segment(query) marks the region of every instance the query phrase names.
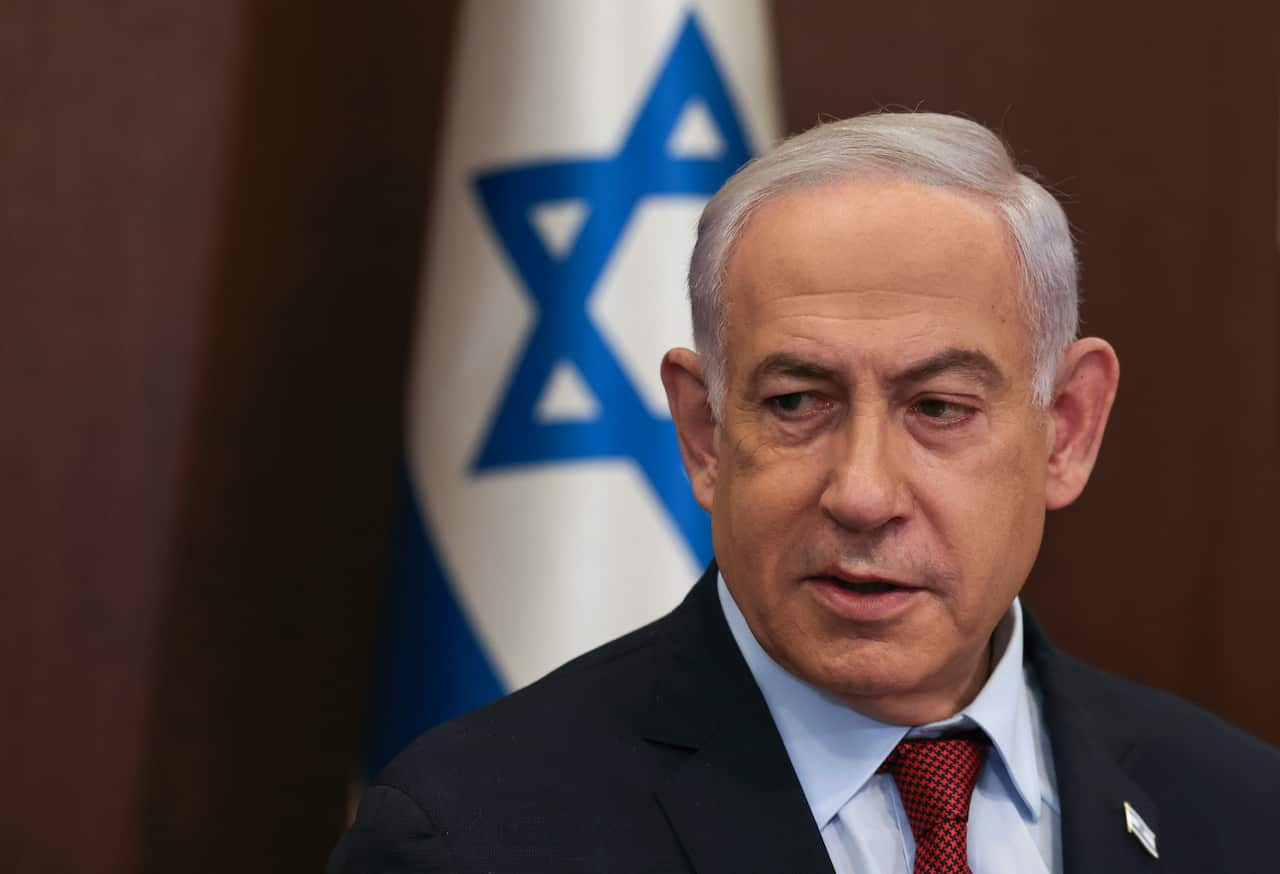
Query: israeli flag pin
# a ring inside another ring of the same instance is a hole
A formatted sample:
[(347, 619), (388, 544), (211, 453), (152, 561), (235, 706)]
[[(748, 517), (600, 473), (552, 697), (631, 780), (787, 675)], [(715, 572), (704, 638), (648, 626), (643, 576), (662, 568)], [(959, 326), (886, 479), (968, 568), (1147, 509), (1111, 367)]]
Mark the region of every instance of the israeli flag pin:
[(1155, 834), (1129, 802), (1125, 801), (1124, 807), (1127, 831), (1135, 836), (1148, 852), (1155, 858), (1159, 858)]

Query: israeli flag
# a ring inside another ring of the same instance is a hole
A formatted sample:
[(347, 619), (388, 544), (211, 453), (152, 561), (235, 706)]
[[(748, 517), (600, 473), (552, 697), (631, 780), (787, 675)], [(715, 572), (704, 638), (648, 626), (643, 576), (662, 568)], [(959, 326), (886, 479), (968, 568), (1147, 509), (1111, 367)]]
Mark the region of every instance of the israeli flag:
[(778, 134), (767, 10), (764, 1), (491, 0), (465, 6), (456, 45), (443, 149), (430, 219), (407, 417), (407, 450), (393, 574), (385, 602), (369, 732), (368, 765), (376, 771), (419, 732), (543, 676), (564, 661), (667, 612), (679, 601), (711, 556), (709, 520), (691, 497), (659, 377), (660, 356), (671, 346), (692, 344), (685, 275), (700, 209), (727, 177)]

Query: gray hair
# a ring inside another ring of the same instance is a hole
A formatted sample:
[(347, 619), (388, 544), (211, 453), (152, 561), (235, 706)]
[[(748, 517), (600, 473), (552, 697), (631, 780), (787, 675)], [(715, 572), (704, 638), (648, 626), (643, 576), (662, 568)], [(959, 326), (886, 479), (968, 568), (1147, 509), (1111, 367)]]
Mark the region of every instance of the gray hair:
[(1019, 170), (1004, 143), (985, 127), (960, 117), (927, 113), (875, 113), (823, 124), (788, 139), (737, 171), (706, 205), (699, 222), (689, 270), (689, 285), (695, 344), (703, 360), (711, 407), (717, 418), (721, 415), (725, 388), (726, 309), (723, 286), (728, 261), (736, 241), (753, 212), (766, 201), (794, 190), (855, 179), (899, 178), (989, 198), (1005, 222), (1012, 237), (1024, 288), (1023, 307), (1032, 335), (1033, 401), (1043, 408), (1051, 402), (1056, 372), (1065, 348), (1075, 339), (1078, 328), (1077, 264), (1068, 221), (1060, 205), (1044, 187)]

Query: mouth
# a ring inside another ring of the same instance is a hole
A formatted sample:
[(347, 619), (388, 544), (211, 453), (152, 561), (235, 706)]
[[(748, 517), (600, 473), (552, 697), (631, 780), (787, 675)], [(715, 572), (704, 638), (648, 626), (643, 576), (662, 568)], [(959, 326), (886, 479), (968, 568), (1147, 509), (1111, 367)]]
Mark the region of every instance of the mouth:
[(819, 603), (829, 611), (847, 620), (858, 622), (875, 622), (893, 619), (909, 608), (924, 589), (900, 581), (873, 575), (852, 574), (833, 570), (807, 578)]
[(879, 579), (859, 580), (848, 580), (833, 576), (826, 575), (815, 578), (821, 581), (826, 582), (844, 590), (861, 594), (881, 594), (911, 588), (894, 582)]

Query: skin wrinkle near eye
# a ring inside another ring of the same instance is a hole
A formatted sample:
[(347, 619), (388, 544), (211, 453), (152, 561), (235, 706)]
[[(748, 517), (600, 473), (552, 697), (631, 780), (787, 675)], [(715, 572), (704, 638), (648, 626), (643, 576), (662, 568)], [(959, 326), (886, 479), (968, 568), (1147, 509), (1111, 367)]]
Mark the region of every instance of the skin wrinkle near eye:
[[(909, 364), (882, 378), (880, 382), (884, 392), (901, 394), (904, 387), (922, 390), (931, 381), (950, 376), (975, 383), (998, 394), (1009, 382), (1000, 367), (986, 354), (978, 350), (949, 347), (921, 361)], [(754, 397), (775, 393), (764, 391), (761, 385), (772, 379), (806, 382), (842, 384), (846, 380), (834, 369), (796, 354), (778, 351), (769, 355), (754, 368), (747, 382), (747, 396)], [(776, 392), (782, 395), (800, 393), (807, 389), (798, 389)]]
[[(830, 348), (820, 335), (822, 331), (806, 332), (787, 330), (798, 347), (820, 349), (823, 353), (820, 358), (838, 358), (844, 350)], [(976, 365), (975, 370), (988, 369), (995, 378), (989, 387), (996, 389), (1008, 388), (1008, 381), (1003, 371), (991, 361), (990, 357), (978, 349), (956, 350), (971, 353), (974, 359), (986, 359), (985, 362), (977, 360), (959, 361), (955, 363)], [(868, 319), (862, 316), (850, 316), (846, 318), (835, 316), (815, 316), (811, 314), (802, 314), (778, 319), (782, 324), (795, 319), (820, 323), (833, 320), (837, 322), (868, 321), (891, 321), (891, 319)], [(909, 335), (902, 338), (901, 345), (909, 345), (932, 340), (937, 330), (937, 325), (922, 325)], [(1006, 313), (1005, 317), (998, 319), (999, 324), (1008, 325), (1007, 308), (993, 304), (989, 309), (993, 313)], [(830, 371), (830, 378), (840, 382), (836, 369), (816, 361), (816, 366)], [(801, 368), (811, 366), (804, 356), (798, 354), (793, 356)], [(1029, 367), (1031, 350), (1029, 344), (1022, 344), (1022, 352)], [(753, 379), (749, 384), (748, 392), (753, 392), (759, 380)], [(761, 369), (759, 364), (752, 373)], [(729, 383), (733, 382), (732, 372)]]

